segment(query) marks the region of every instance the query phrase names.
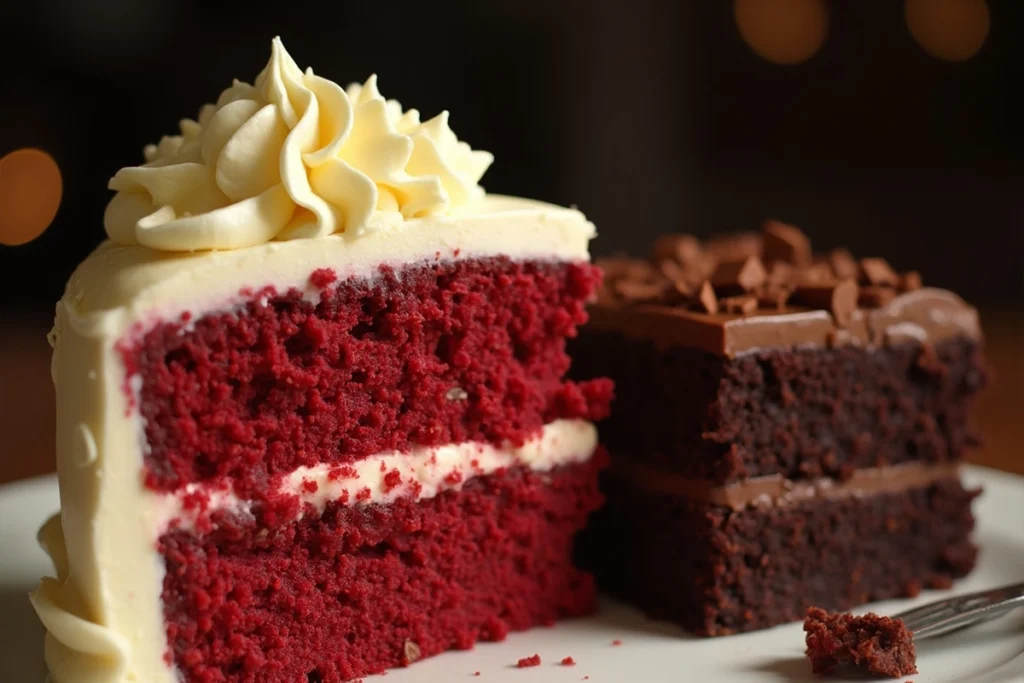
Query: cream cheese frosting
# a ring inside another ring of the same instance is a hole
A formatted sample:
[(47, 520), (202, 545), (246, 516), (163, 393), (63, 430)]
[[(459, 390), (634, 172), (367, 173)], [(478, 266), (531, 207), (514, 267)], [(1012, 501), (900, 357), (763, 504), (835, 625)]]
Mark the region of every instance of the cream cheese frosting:
[(145, 165), (120, 169), (108, 186), (118, 192), (107, 207), (104, 223), (109, 239), (120, 244), (137, 244), (163, 251), (232, 250), (278, 240), (319, 237), (342, 232), (358, 236), (371, 228), (374, 211), (398, 212), (405, 219), (446, 214), (485, 195), (478, 182), (494, 158), (459, 141), (448, 125), (448, 111), (422, 123), (416, 109), (404, 111), (398, 102), (381, 97), (375, 76), (346, 90), (308, 69), (302, 72), (278, 38), (273, 39), (269, 63), (251, 85), (237, 80), (213, 104), (202, 107), (197, 120), (182, 120), (180, 135), (166, 137), (145, 149)]

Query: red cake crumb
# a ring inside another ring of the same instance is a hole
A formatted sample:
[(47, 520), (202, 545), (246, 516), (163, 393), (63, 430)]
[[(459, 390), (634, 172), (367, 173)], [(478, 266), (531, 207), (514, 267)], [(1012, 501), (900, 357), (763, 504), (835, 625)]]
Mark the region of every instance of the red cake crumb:
[(402, 482), (401, 474), (400, 471), (396, 469), (391, 469), (385, 476), (383, 482), (385, 492), (389, 492), (400, 486)]
[(560, 661), (560, 664), (564, 666), (574, 666), (576, 663), (573, 657), (567, 656)]
[(517, 663), (517, 668), (525, 668), (539, 666), (541, 663), (541, 657), (537, 654), (532, 655), (532, 656), (519, 659)]
[(540, 474), (515, 467), (502, 474), (469, 479), (462, 487), (416, 503), (404, 497), (391, 504), (360, 507), (329, 504), (323, 515), (265, 525), (266, 511), (254, 509), (252, 518), (216, 513), (211, 532), (201, 538), (180, 530), (164, 535), (158, 544), (166, 566), (162, 598), (172, 659), (184, 680), (226, 683), (294, 683), (298, 681), (341, 683), (453, 649), (470, 649), (476, 641), (501, 641), (507, 633), (563, 618), (591, 614), (597, 605), (593, 578), (572, 566), (573, 538), (602, 500), (596, 475), (607, 463), (607, 454), (600, 448), (589, 461)]
[(310, 283), (315, 287), (322, 290), (337, 281), (337, 275), (334, 270), (327, 268), (314, 270), (310, 277)]
[[(380, 269), (374, 278), (350, 279), (331, 284), (315, 305), (297, 291), (260, 290), (242, 309), (201, 316), (190, 327), (168, 320), (147, 331), (135, 329), (117, 345), (127, 370), (125, 389), (134, 398), (131, 379), (142, 377), (137, 406), (145, 422), (147, 487), (167, 492), (191, 482), (231, 479), (239, 495), (253, 500), (277, 490), (279, 478), (300, 466), (343, 465), (372, 454), (469, 441), (519, 444), (536, 435), (543, 425), (559, 418), (598, 420), (607, 415), (613, 387), (608, 380), (574, 382), (563, 379), (570, 364), (565, 342), (587, 318), (585, 303), (599, 285), (599, 270), (587, 263), (514, 262), (502, 257)], [(464, 401), (445, 398), (452, 386), (466, 392)]]
[(622, 641), (617, 639), (611, 642), (612, 647), (617, 647), (622, 645)]
[(915, 665), (916, 654), (911, 632), (901, 620), (869, 613), (862, 616), (854, 616), (848, 613), (830, 613), (822, 609), (812, 607), (808, 611), (804, 624), (806, 635), (807, 654), (815, 673), (827, 674), (833, 672), (838, 665), (849, 664), (859, 667), (875, 675), (897, 678), (918, 672)]

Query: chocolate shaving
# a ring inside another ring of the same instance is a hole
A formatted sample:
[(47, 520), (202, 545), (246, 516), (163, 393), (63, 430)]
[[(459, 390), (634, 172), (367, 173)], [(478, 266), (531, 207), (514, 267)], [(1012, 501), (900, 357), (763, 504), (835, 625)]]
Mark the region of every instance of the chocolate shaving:
[(658, 265), (659, 271), (674, 284), (676, 291), (681, 294), (684, 298), (688, 298), (692, 295), (694, 287), (692, 286), (687, 270), (674, 261), (668, 260), (663, 260)]
[(744, 295), (742, 296), (728, 297), (721, 300), (721, 304), (724, 306), (726, 312), (732, 314), (750, 315), (757, 311), (758, 305), (757, 297), (750, 295)]
[(826, 258), (826, 262), (830, 267), (835, 277), (839, 279), (858, 278), (859, 271), (857, 262), (849, 251), (840, 248), (832, 250)]
[(763, 226), (763, 246), (762, 257), (766, 263), (773, 263), (779, 261), (789, 263), (799, 268), (810, 265), (812, 260), (811, 244), (809, 239), (799, 228), (774, 220), (767, 220)]
[(853, 312), (857, 309), (858, 289), (856, 282), (850, 278), (842, 281), (818, 284), (799, 285), (793, 292), (792, 301), (815, 308), (827, 310), (831, 313), (838, 327), (846, 327), (849, 323)]
[(865, 308), (879, 308), (888, 304), (897, 295), (894, 289), (887, 287), (865, 286), (860, 288), (857, 302), (860, 307)]
[(756, 257), (760, 258), (762, 250), (762, 239), (761, 235), (751, 232), (736, 233), (736, 234), (712, 237), (704, 243), (704, 251), (718, 261), (740, 261), (749, 257)]
[(779, 286), (791, 283), (793, 279), (795, 271), (791, 264), (781, 261), (775, 261), (770, 266), (768, 271), (767, 282), (771, 285)]
[(860, 260), (860, 278), (862, 284), (868, 284), (878, 286), (897, 286), (899, 283), (899, 278), (896, 273), (884, 258), (865, 258)]
[(899, 287), (902, 292), (914, 291), (922, 288), (923, 284), (920, 274), (916, 271), (911, 271), (901, 275)]
[(673, 285), (670, 281), (648, 282), (623, 279), (612, 282), (612, 288), (613, 292), (628, 303), (657, 303), (667, 299), (669, 290)]
[(792, 282), (797, 285), (809, 285), (833, 282), (838, 279), (833, 273), (831, 266), (825, 263), (817, 263), (795, 271), (791, 279)]
[(724, 294), (735, 294), (752, 291), (763, 285), (767, 278), (767, 273), (759, 258), (755, 256), (748, 256), (742, 260), (719, 263), (711, 279), (711, 283), (717, 292)]
[(691, 234), (666, 234), (658, 237), (653, 244), (651, 254), (651, 260), (656, 263), (664, 261), (672, 261), (678, 264), (691, 264), (701, 257), (702, 250), (699, 240)]
[(712, 314), (716, 314), (719, 309), (718, 301), (710, 281), (705, 281), (701, 286), (698, 292), (695, 302), (699, 309), (706, 313)]
[[(692, 234), (665, 234), (655, 241), (649, 261), (616, 256), (597, 262), (605, 273), (605, 279), (598, 293), (598, 300), (624, 305), (648, 305), (679, 306), (709, 314), (724, 312), (735, 315), (751, 315), (762, 309), (768, 311), (785, 311), (790, 303), (829, 311), (840, 328), (847, 326), (858, 307), (868, 309), (884, 307), (899, 294), (922, 288), (921, 276), (914, 271), (898, 275), (883, 258), (856, 259), (846, 249), (835, 249), (825, 254), (814, 256), (807, 236), (796, 227), (769, 219), (762, 227), (762, 234), (744, 233), (710, 239), (702, 245)], [(848, 331), (839, 329), (838, 335), (848, 335)]]
[(758, 292), (757, 299), (758, 303), (761, 307), (769, 309), (782, 310), (785, 306), (790, 296), (791, 290), (782, 286), (775, 286), (770, 283)]

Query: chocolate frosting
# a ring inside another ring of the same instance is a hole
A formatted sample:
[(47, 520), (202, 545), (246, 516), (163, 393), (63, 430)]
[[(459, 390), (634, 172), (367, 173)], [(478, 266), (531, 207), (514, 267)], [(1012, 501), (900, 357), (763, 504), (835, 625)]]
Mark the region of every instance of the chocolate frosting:
[(619, 459), (613, 464), (613, 472), (630, 479), (640, 487), (653, 492), (684, 497), (692, 501), (722, 506), (737, 510), (752, 506), (773, 506), (793, 504), (816, 498), (830, 498), (895, 493), (926, 486), (940, 480), (959, 477), (959, 463), (933, 463), (909, 462), (890, 466), (855, 470), (849, 478), (842, 480), (823, 478), (804, 480), (790, 480), (781, 475), (773, 475), (751, 478), (741, 482), (723, 485), (665, 472), (640, 464), (626, 462)]
[(702, 243), (690, 234), (666, 234), (656, 239), (648, 260), (623, 257), (600, 260), (606, 281), (591, 311), (590, 329), (617, 332), (632, 338), (649, 339), (659, 346), (682, 346), (729, 357), (756, 350), (847, 345), (874, 347), (902, 341), (933, 343), (953, 337), (981, 338), (977, 312), (956, 295), (943, 289), (923, 288), (918, 272), (897, 273), (883, 258), (855, 258), (843, 248), (815, 256), (809, 238), (799, 228), (768, 219), (760, 232), (720, 236)]
[(591, 306), (589, 330), (618, 332), (632, 338), (649, 339), (661, 347), (682, 346), (728, 357), (761, 350), (801, 347), (830, 347), (848, 344), (871, 347), (906, 341), (935, 343), (953, 337), (982, 338), (977, 311), (952, 292), (934, 288), (923, 288), (898, 295), (881, 308), (854, 310), (846, 327), (839, 327), (829, 311), (789, 305), (778, 312), (762, 310), (752, 314), (707, 313), (661, 304), (634, 305), (604, 300)]

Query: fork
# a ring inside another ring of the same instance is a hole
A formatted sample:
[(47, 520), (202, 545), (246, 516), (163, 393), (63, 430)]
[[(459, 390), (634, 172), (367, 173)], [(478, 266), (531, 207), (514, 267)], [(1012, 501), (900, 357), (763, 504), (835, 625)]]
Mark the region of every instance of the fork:
[(958, 596), (933, 602), (892, 616), (901, 620), (913, 634), (915, 640), (939, 635), (997, 618), (1024, 605), (1024, 582), (992, 589)]

